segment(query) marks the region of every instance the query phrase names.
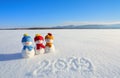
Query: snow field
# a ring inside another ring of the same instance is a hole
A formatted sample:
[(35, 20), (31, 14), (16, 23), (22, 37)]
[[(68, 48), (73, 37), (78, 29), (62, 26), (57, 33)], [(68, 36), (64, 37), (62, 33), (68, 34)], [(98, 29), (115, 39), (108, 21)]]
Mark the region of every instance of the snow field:
[[(0, 44), (1, 42), (0, 49), (0, 78), (10, 78), (8, 77), (15, 78), (120, 78), (120, 51), (119, 45), (120, 47), (120, 30), (95, 30), (91, 30), (87, 29), (89, 30), (1, 30), (0, 33)], [(53, 53), (49, 53), (37, 55), (32, 58), (26, 59), (22, 58), (21, 55), (22, 46), (21, 39), (24, 33), (28, 33), (33, 39), (36, 33), (39, 33), (44, 36), (49, 32), (51, 32), (54, 36), (55, 38), (54, 43), (56, 51)]]

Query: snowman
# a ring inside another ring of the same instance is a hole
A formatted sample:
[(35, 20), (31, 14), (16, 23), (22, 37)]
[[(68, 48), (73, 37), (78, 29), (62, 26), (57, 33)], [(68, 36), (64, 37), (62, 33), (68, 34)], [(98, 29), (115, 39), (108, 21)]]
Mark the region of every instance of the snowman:
[(23, 38), (22, 39), (23, 47), (22, 52), (22, 56), (25, 58), (33, 57), (35, 53), (32, 41), (32, 39), (28, 34), (24, 34)]
[(43, 44), (44, 39), (40, 34), (36, 34), (35, 38), (34, 39), (36, 45), (35, 52), (36, 55), (40, 54), (44, 54), (45, 50), (45, 46)]
[(54, 52), (55, 50), (55, 48), (53, 44), (53, 40), (54, 38), (52, 34), (50, 33), (48, 33), (45, 37), (46, 44), (45, 47), (45, 51), (46, 53), (50, 52)]

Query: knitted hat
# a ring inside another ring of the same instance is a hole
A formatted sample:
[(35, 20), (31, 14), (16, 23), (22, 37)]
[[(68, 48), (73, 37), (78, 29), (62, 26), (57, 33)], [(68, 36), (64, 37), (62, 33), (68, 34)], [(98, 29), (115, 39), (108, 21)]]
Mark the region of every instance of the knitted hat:
[(52, 34), (50, 33), (48, 33), (45, 37), (45, 39), (52, 39), (53, 41), (54, 38)]
[(44, 39), (40, 34), (36, 34), (35, 39), (34, 37), (34, 41), (40, 40), (44, 40)]
[(24, 34), (22, 40), (22, 42), (31, 42), (32, 40), (32, 39), (28, 34)]

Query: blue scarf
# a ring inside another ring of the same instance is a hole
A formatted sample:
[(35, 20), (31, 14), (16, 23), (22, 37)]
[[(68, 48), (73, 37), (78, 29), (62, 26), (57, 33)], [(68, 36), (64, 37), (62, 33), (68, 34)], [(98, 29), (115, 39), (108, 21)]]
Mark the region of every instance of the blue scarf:
[(24, 46), (23, 49), (24, 50), (28, 49), (30, 52), (33, 48), (33, 46)]

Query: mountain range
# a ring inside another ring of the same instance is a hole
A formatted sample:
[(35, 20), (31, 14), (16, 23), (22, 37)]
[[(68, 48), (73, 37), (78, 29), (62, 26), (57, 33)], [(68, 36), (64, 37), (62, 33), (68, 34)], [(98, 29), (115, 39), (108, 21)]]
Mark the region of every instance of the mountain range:
[(18, 27), (14, 28), (0, 28), (0, 30), (20, 30), (24, 29), (22, 30), (27, 29), (35, 29), (33, 30), (42, 29), (120, 29), (120, 24), (114, 24), (108, 25), (104, 25), (100, 24), (102, 25), (95, 24), (92, 24), (88, 25), (72, 25), (60, 26), (46, 27), (38, 27), (40, 26), (36, 27), (23, 27), (19, 28), (21, 27), (17, 28)]
[(120, 24), (116, 24), (108, 25), (98, 25), (95, 24), (91, 25), (73, 25), (61, 26), (52, 27), (54, 28), (67, 29), (120, 29)]

